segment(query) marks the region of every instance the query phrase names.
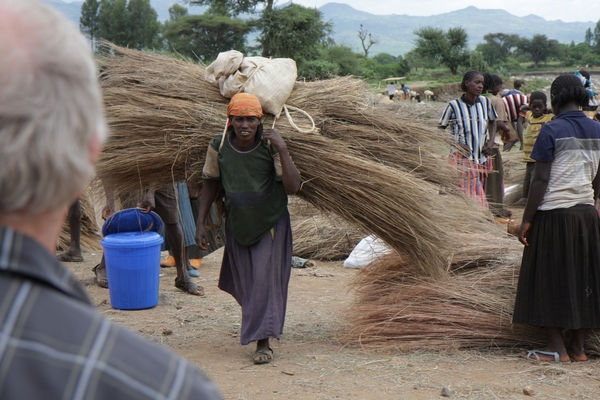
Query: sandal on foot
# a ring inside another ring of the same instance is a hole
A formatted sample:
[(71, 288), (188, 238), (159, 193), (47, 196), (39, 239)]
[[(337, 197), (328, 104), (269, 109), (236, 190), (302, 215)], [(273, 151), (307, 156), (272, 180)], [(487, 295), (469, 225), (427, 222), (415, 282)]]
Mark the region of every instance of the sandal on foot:
[[(520, 353), (520, 357), (524, 358), (529, 361), (546, 362), (564, 362), (568, 363), (571, 360), (565, 361), (561, 361), (560, 358), (559, 353), (557, 352), (538, 350), (528, 350), (530, 351)], [(542, 360), (539, 355), (546, 356), (550, 356), (554, 359), (548, 359)]]
[(58, 261), (65, 262), (83, 262), (84, 260), (83, 256), (72, 255), (67, 252), (62, 252), (58, 254), (57, 253), (56, 257)]
[(195, 284), (195, 283), (191, 281), (187, 281), (182, 283), (175, 280), (175, 287), (179, 289), (192, 295), (200, 296), (204, 296), (205, 294), (203, 287)]
[(267, 351), (267, 349), (260, 349), (255, 352), (253, 358), (253, 363), (259, 365), (264, 364), (271, 363), (273, 359), (273, 351), (270, 347)]
[(200, 276), (200, 272), (194, 268), (192, 266), (192, 268), (187, 270), (189, 276), (192, 277), (198, 277)]
[(108, 289), (108, 281), (106, 277), (107, 276), (99, 276), (97, 271), (100, 266), (100, 264), (95, 265), (92, 270), (94, 272), (96, 280), (97, 285), (103, 288)]

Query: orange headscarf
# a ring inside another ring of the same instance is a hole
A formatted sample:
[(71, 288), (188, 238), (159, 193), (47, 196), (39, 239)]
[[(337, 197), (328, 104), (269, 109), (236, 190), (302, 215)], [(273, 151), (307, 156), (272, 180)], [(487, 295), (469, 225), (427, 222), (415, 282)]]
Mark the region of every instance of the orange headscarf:
[(262, 107), (257, 97), (251, 94), (247, 93), (236, 93), (231, 99), (227, 109), (227, 118), (234, 116), (248, 117), (250, 116), (260, 118), (264, 115), (263, 112)]

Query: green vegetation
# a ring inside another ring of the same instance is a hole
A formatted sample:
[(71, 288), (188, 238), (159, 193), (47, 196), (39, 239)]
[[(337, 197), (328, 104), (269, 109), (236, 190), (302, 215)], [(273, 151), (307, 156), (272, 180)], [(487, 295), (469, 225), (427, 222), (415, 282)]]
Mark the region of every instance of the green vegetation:
[[(359, 54), (347, 46), (334, 43), (330, 37), (334, 27), (323, 19), (322, 13), (316, 9), (292, 3), (282, 8), (275, 8), (272, 0), (188, 0), (186, 4), (209, 6), (203, 15), (190, 15), (186, 7), (176, 4), (169, 9), (170, 19), (162, 23), (158, 22), (156, 12), (151, 6), (149, 0), (85, 0), (81, 8), (80, 29), (94, 42), (102, 38), (122, 46), (163, 52), (209, 64), (222, 52), (235, 49), (249, 56), (288, 57), (296, 61), (300, 77), (311, 80), (350, 75), (358, 76), (378, 86), (383, 78), (406, 76), (405, 82), (429, 81), (425, 89), (433, 89), (459, 83), (464, 72), (471, 69), (496, 73), (506, 79), (515, 74), (536, 74), (569, 72), (579, 68), (592, 69), (600, 64), (600, 20), (593, 29), (587, 29), (583, 43), (560, 43), (540, 33), (528, 39), (515, 34), (491, 33), (484, 36), (485, 41), (469, 52), (467, 32), (461, 27), (445, 30), (426, 26), (413, 31), (417, 38), (413, 49), (401, 56), (386, 53), (372, 54), (372, 46), (378, 42), (370, 36), (367, 26), (357, 24), (357, 33), (364, 50)], [(545, 87), (549, 83), (543, 78), (527, 79), (527, 91)], [(254, 43), (248, 43), (248, 35), (252, 32), (258, 33)], [(240, 18), (241, 13), (255, 18)]]

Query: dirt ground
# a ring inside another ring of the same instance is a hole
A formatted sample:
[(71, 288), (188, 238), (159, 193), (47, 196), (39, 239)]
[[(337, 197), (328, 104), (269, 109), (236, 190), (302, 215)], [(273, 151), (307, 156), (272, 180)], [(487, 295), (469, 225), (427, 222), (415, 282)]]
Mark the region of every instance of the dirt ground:
[[(96, 286), (91, 268), (100, 260), (101, 252), (85, 252), (86, 262), (65, 264), (84, 285), (100, 312), (114, 322), (138, 332), (144, 337), (167, 346), (201, 368), (220, 388), (226, 399), (433, 399), (443, 396), (460, 399), (519, 399), (531, 397), (547, 399), (598, 399), (600, 390), (600, 360), (594, 359), (585, 363), (557, 364), (528, 362), (518, 357), (519, 349), (488, 349), (447, 352), (425, 351), (405, 353), (364, 349), (357, 345), (344, 346), (336, 339), (347, 325), (346, 316), (353, 303), (353, 294), (348, 288), (357, 271), (344, 268), (341, 262), (316, 262), (316, 267), (293, 270), (290, 285), (287, 317), (283, 336), (279, 342), (273, 342), (274, 363), (256, 367), (251, 361), (254, 345), (240, 346), (238, 334), (241, 318), (240, 308), (232, 297), (217, 288), (222, 249), (205, 258), (195, 281), (204, 287), (207, 296), (200, 298), (180, 292), (173, 285), (175, 268), (161, 268), (159, 305), (152, 309), (135, 311), (116, 310), (110, 306), (109, 291)], [(437, 124), (444, 102), (413, 105), (403, 102), (393, 105), (398, 112), (412, 112), (426, 123)], [(520, 154), (516, 150), (504, 154), (505, 164), (518, 168)], [(522, 213), (522, 208), (513, 208), (516, 220)]]
[(127, 327), (154, 341), (169, 347), (205, 371), (218, 385), (226, 399), (438, 399), (444, 389), (454, 399), (514, 399), (527, 398), (523, 391), (529, 391), (537, 398), (565, 399), (570, 398), (597, 399), (600, 389), (599, 360), (561, 365), (531, 363), (517, 357), (519, 349), (496, 349), (460, 351), (450, 353), (424, 352), (401, 353), (394, 351), (369, 351), (356, 346), (342, 346), (335, 338), (347, 323), (344, 318), (353, 298), (347, 287), (357, 271), (344, 268), (341, 262), (318, 262), (315, 268), (293, 270), (290, 286), (287, 317), (284, 333), (280, 341), (271, 343), (275, 353), (274, 363), (257, 367), (250, 362), (254, 345), (240, 346), (238, 334), (241, 318), (240, 308), (232, 297), (216, 288), (222, 249), (205, 258), (200, 269), (202, 277), (194, 279), (205, 288), (206, 296), (201, 298), (185, 294), (173, 286), (175, 268), (161, 268), (159, 304), (155, 308), (135, 311), (116, 310), (110, 306), (109, 291), (95, 285), (91, 269), (100, 259), (100, 252), (85, 253), (86, 262), (66, 264), (84, 285), (100, 312), (114, 322)]

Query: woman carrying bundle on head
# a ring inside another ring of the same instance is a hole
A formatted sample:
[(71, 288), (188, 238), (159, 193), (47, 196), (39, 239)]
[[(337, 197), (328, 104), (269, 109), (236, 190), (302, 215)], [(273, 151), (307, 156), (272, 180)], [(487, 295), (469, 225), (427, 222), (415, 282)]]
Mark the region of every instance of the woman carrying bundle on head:
[[(519, 278), (513, 318), (513, 323), (545, 327), (548, 343), (545, 348), (521, 353), (528, 360), (565, 362), (587, 360), (584, 348), (586, 334), (588, 329), (600, 328), (600, 230), (598, 212), (594, 206), (600, 192), (600, 124), (586, 117), (580, 108), (588, 104), (589, 96), (579, 79), (572, 75), (562, 75), (555, 79), (550, 88), (551, 104), (556, 118), (542, 126), (531, 154), (536, 163), (521, 226), (518, 233), (519, 240), (525, 245)], [(563, 336), (563, 329), (569, 330), (570, 338), (567, 345)]]
[(204, 224), (211, 206), (217, 195), (220, 183), (223, 187), (226, 213), (226, 241), (219, 281), (219, 288), (231, 294), (242, 307), (242, 318), (240, 339), (242, 346), (257, 341), (257, 347), (253, 359), (254, 364), (264, 364), (272, 361), (273, 353), (268, 342), (270, 338), (279, 338), (283, 330), (292, 260), (292, 238), (290, 218), (287, 208), (287, 193), (296, 193), (300, 187), (300, 174), (291, 159), (284, 141), (275, 129), (264, 129), (261, 120), (263, 113), (259, 100), (251, 94), (241, 93), (233, 96), (227, 109), (228, 127), (225, 137), (218, 135), (210, 141), (202, 176), (204, 180), (200, 201), (200, 211), (197, 225), (196, 240), (199, 247), (206, 249), (209, 243), (209, 238)]
[(461, 87), (464, 93), (461, 97), (449, 102), (445, 109), (439, 122), (439, 129), (450, 128), (456, 147), (451, 153), (451, 162), (457, 166), (458, 172), (458, 185), (461, 190), (470, 197), (483, 209), (488, 208), (484, 186), (489, 170), (488, 156), (491, 155), (495, 136), (497, 115), (491, 101), (487, 98), (481, 96), (484, 84), (484, 76), (478, 71), (469, 71), (463, 76)]

